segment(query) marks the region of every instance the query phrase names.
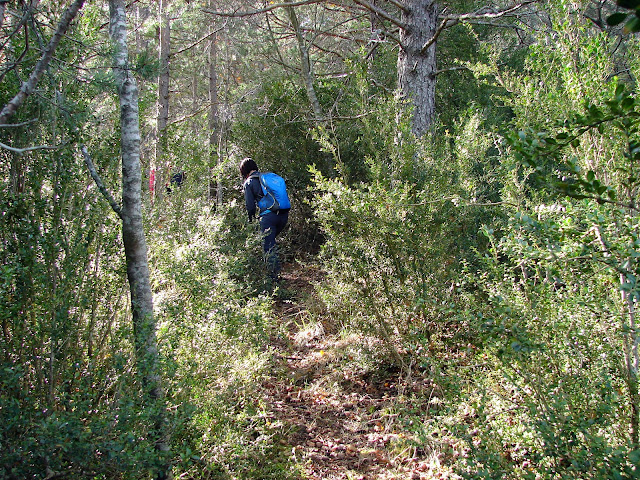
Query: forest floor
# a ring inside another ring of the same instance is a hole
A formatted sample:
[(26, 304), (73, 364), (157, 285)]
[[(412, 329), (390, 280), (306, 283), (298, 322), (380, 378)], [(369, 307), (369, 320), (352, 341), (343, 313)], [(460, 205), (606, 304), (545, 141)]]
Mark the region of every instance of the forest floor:
[(321, 272), (311, 267), (289, 264), (283, 270), (283, 286), (289, 298), (276, 301), (275, 313), (287, 333), (274, 336), (271, 341), (275, 354), (277, 367), (263, 385), (263, 392), (271, 422), (279, 422), (284, 433), (280, 443), (290, 449), (293, 460), (304, 469), (307, 478), (313, 480), (364, 480), (457, 478), (442, 464), (443, 454), (435, 445), (427, 451), (412, 442), (406, 425), (402, 425), (403, 412), (415, 408), (410, 399), (417, 396), (428, 399), (433, 393), (428, 380), (415, 376), (408, 378), (393, 369), (368, 371), (349, 360), (350, 347), (363, 340), (340, 336), (336, 328), (324, 321), (313, 320), (318, 315), (309, 315), (309, 302), (315, 295), (314, 284), (321, 279)]

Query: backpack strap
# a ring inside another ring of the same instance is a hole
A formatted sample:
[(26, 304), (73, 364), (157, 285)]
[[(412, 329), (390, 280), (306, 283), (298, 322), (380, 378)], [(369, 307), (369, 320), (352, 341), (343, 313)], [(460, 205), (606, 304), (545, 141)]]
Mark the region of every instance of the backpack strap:
[(260, 173), (256, 171), (254, 171), (244, 180), (243, 184), (243, 188), (246, 188), (246, 186), (250, 180), (255, 178), (259, 179), (260, 177)]

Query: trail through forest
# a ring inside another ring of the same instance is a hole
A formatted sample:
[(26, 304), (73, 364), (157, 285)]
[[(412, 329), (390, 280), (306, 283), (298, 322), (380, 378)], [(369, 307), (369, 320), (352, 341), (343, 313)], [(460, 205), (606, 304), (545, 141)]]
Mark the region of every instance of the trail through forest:
[(418, 378), (408, 380), (393, 369), (382, 374), (359, 371), (348, 360), (347, 348), (357, 340), (341, 337), (331, 324), (311, 321), (304, 301), (314, 296), (314, 283), (321, 275), (314, 268), (290, 264), (285, 266), (283, 273), (283, 288), (291, 294), (289, 299), (276, 301), (276, 314), (287, 327), (287, 334), (272, 338), (272, 345), (275, 349), (277, 366), (273, 375), (263, 384), (264, 396), (272, 422), (280, 422), (285, 433), (282, 443), (290, 447), (296, 463), (303, 465), (308, 478), (314, 480), (363, 479), (417, 479), (452, 478), (440, 464), (440, 456), (436, 451), (427, 452), (411, 444), (398, 421), (397, 407), (405, 401), (407, 390), (414, 392), (422, 390), (428, 395), (428, 382)]

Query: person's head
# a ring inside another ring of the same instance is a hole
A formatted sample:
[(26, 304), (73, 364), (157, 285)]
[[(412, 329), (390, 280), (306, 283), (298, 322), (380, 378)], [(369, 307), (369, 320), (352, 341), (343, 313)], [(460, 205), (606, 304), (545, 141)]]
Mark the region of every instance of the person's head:
[(241, 162), (239, 167), (242, 178), (246, 179), (252, 171), (257, 171), (258, 169), (257, 165), (253, 159), (249, 158), (244, 158)]

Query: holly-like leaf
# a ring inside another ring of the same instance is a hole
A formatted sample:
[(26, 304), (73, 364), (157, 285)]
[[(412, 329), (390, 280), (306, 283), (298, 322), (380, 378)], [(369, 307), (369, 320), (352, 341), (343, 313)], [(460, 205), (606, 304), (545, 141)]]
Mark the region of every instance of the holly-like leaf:
[(627, 13), (616, 13), (607, 17), (606, 21), (608, 25), (613, 26), (617, 25), (625, 21), (628, 15)]
[(621, 104), (624, 109), (629, 110), (633, 108), (635, 104), (635, 99), (632, 97), (625, 97)]

